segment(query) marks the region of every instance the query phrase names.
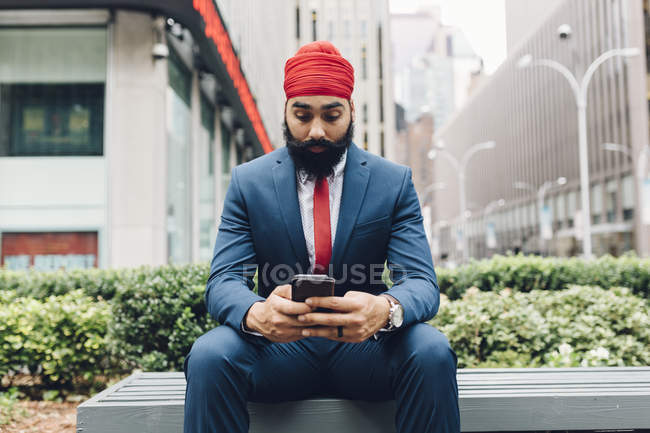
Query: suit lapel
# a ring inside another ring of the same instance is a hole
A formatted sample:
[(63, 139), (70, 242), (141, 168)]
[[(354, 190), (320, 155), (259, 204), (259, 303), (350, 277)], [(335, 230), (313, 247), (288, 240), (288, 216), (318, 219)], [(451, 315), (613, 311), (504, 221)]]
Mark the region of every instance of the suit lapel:
[(287, 232), (296, 257), (302, 268), (303, 273), (307, 273), (309, 266), (309, 259), (302, 224), (300, 209), (298, 201), (295, 167), (286, 150), (278, 157), (277, 164), (272, 170), (277, 202), (280, 208)]
[(358, 217), (360, 209), (363, 203), (369, 178), (369, 170), (366, 164), (366, 159), (361, 151), (357, 148), (355, 144), (351, 144), (349, 148), (344, 172), (343, 187), (337, 227), (331, 261), (335, 269), (339, 267), (350, 237), (352, 231)]

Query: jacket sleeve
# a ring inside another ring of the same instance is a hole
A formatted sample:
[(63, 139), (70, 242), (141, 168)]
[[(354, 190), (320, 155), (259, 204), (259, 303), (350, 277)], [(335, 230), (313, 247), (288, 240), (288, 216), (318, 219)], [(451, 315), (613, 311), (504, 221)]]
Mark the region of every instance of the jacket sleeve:
[(239, 185), (237, 166), (232, 172), (232, 179), (226, 195), (220, 224), (214, 250), (210, 273), (205, 294), (205, 300), (208, 312), (218, 322), (229, 326), (241, 334), (246, 335), (242, 330), (242, 321), (248, 310), (254, 303), (266, 300), (252, 291), (254, 287), (253, 279), (257, 265), (255, 252), (246, 204)]
[(411, 177), (411, 168), (405, 170), (400, 192), (393, 214), (391, 232), (387, 252), (387, 265), (390, 271), (390, 277), (393, 285), (386, 293), (397, 299), (404, 309), (404, 326), (429, 320), (434, 317), (438, 310), (440, 301), (440, 295), (430, 250), (424, 230), (419, 201)]

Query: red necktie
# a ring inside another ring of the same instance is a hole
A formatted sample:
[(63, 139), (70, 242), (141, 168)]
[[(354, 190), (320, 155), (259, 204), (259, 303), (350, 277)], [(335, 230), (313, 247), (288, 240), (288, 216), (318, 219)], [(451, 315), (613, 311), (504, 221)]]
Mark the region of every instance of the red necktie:
[(331, 235), (330, 220), (329, 197), (329, 189), (327, 180), (324, 176), (317, 179), (314, 190), (314, 232), (315, 254), (315, 259), (314, 274), (327, 274), (328, 269), (331, 256)]

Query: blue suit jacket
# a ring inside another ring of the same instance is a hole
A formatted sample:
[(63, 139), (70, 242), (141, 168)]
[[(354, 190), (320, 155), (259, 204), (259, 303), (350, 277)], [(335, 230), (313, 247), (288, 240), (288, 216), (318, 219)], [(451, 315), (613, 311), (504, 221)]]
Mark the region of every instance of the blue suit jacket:
[[(331, 265), (336, 282), (335, 294), (342, 297), (349, 289), (377, 294), (385, 292), (397, 299), (404, 308), (404, 326), (431, 319), (436, 313), (439, 305), (439, 291), (429, 248), (423, 227), (419, 203), (411, 178), (411, 170), (364, 151), (352, 143), (348, 150), (338, 223), (332, 251)], [(224, 205), (205, 295), (208, 312), (220, 323), (230, 326), (239, 332), (242, 320), (252, 304), (263, 300), (279, 285), (288, 284), (294, 273), (307, 273), (310, 264), (303, 231), (296, 185), (295, 168), (286, 146), (233, 169)], [(391, 271), (392, 286), (389, 291), (380, 278), (385, 261)], [(258, 268), (258, 294), (253, 293), (255, 268)]]

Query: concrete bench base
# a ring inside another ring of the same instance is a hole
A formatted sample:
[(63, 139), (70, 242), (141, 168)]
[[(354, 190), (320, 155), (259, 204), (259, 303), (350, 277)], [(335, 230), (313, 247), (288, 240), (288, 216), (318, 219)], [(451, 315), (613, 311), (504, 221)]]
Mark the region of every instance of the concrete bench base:
[[(521, 369), (481, 369), (459, 370), (458, 377), (462, 432), (577, 430), (599, 430), (650, 429), (650, 367), (633, 368)], [(77, 408), (77, 433), (182, 433), (185, 380), (182, 373), (137, 373), (97, 395)], [(323, 397), (275, 404), (249, 403), (250, 433), (295, 433), (299, 432), (320, 433), (394, 433), (395, 402), (362, 402)]]

